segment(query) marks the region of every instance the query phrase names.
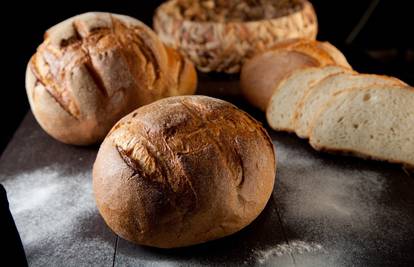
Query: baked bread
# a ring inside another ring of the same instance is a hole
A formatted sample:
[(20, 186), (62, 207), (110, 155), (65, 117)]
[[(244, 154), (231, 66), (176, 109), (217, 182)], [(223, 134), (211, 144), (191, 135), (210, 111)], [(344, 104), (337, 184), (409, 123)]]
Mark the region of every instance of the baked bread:
[(302, 38), (294, 38), (296, 39), (291, 39), (280, 42), (271, 48), (271, 50), (278, 50), (282, 49), (287, 50), (291, 50), (304, 53), (308, 55), (318, 59), (322, 64), (333, 64), (341, 66), (345, 68), (353, 69), (352, 68), (341, 51), (334, 46), (328, 42), (323, 42), (315, 40), (308, 39)]
[(373, 85), (366, 88), (356, 88), (342, 91), (333, 96), (320, 111), (313, 123), (310, 132), (310, 143), (315, 149), (339, 153), (349, 153), (360, 156), (402, 164), (412, 168), (414, 164), (414, 89), (409, 87), (400, 85)]
[(139, 244), (163, 248), (182, 247), (204, 242), (226, 236), (236, 232), (252, 222), (264, 208), (271, 195), (275, 178), (275, 155), (271, 140), (262, 126), (246, 113), (225, 101), (203, 96), (183, 96), (167, 98), (139, 108), (119, 121), (110, 132), (101, 145), (93, 169), (93, 187), (96, 201), (99, 211), (110, 228), (121, 237)]
[(347, 60), (343, 53), (336, 47), (329, 42), (325, 41), (324, 42), (318, 41), (317, 40), (316, 44), (318, 47), (326, 51), (331, 57), (337, 65), (351, 69), (352, 69), (352, 67)]
[(308, 138), (309, 134), (310, 126), (318, 111), (326, 102), (330, 100), (331, 96), (337, 92), (354, 87), (368, 87), (376, 84), (385, 85), (404, 85), (404, 83), (398, 79), (386, 76), (367, 74), (359, 74), (347, 72), (343, 72), (341, 73), (333, 74), (322, 80), (309, 89), (300, 101), (300, 103), (296, 109), (294, 123), (294, 129), (297, 135), (302, 138)]
[(58, 140), (68, 144), (85, 145), (95, 143), (102, 140), (115, 122), (128, 113), (138, 107), (167, 96), (194, 93), (196, 85), (196, 74), (192, 63), (182, 57), (175, 51), (164, 46), (152, 30), (139, 21), (130, 17), (115, 14), (94, 12), (76, 16), (62, 22), (49, 29), (45, 34), (44, 40), (30, 60), (26, 74), (26, 88), (29, 102), (35, 117), (44, 130)]
[(235, 73), (239, 72), (244, 61), (255, 53), (266, 50), (281, 40), (301, 37), (315, 40), (317, 33), (317, 18), (311, 3), (306, 0), (266, 0), (260, 1), (250, 0), (246, 1), (238, 0), (223, 1), (217, 0), (203, 0), (199, 1), (183, 0), (171, 0), (161, 5), (157, 10), (154, 17), (154, 28), (163, 42), (177, 49), (193, 61), (200, 71), (207, 72), (214, 71), (218, 72)]
[(243, 66), (240, 77), (241, 92), (248, 102), (254, 106), (264, 111), (266, 110), (268, 103), (273, 92), (280, 82), (293, 71), (303, 68), (321, 66), (321, 63), (315, 58), (300, 52), (280, 50), (273, 51), (271, 50), (260, 54), (247, 61)]
[(294, 132), (294, 114), (299, 102), (310, 87), (322, 79), (332, 74), (349, 71), (346, 68), (334, 65), (322, 67), (314, 67), (304, 68), (294, 71), (283, 80), (282, 80), (274, 91), (271, 97), (266, 110), (266, 115), (267, 121), (271, 128), (275, 130)]

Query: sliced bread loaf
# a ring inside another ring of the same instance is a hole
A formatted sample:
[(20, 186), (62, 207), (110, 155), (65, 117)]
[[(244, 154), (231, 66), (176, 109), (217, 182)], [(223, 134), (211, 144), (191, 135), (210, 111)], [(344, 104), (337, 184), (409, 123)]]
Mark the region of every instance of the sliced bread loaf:
[(312, 86), (302, 98), (299, 105), (298, 105), (294, 115), (294, 129), (297, 135), (302, 138), (309, 138), (309, 128), (316, 114), (319, 110), (331, 97), (334, 94), (345, 89), (356, 87), (366, 87), (378, 84), (385, 85), (404, 84), (403, 82), (397, 79), (386, 76), (365, 74), (359, 74), (342, 72), (331, 75)]
[(281, 42), (272, 47), (272, 50), (280, 50), (282, 49), (292, 51), (296, 51), (307, 54), (313, 57), (318, 58), (318, 60), (324, 64), (334, 64), (339, 65), (346, 68), (352, 69), (351, 65), (350, 65), (341, 51), (330, 43), (307, 39), (301, 38), (297, 38), (293, 39), (289, 39)]
[(352, 67), (348, 62), (346, 58), (342, 52), (336, 47), (330, 43), (326, 41), (324, 42), (319, 42), (321, 41), (317, 42), (317, 46), (323, 49), (332, 57), (336, 64), (347, 68), (352, 69)]
[(410, 87), (394, 85), (390, 86), (378, 85), (373, 85), (366, 88), (358, 88), (346, 90), (337, 93), (321, 110), (311, 126), (310, 137), (310, 143), (316, 150), (345, 153), (402, 164), (410, 167), (414, 167), (414, 90)]
[(314, 66), (320, 66), (321, 64), (317, 59), (300, 52), (290, 51), (268, 51), (257, 55), (248, 61), (243, 65), (240, 77), (241, 92), (248, 102), (254, 106), (264, 111), (265, 111), (269, 100), (274, 89), (285, 76), (297, 69)]
[(335, 62), (333, 58), (328, 52), (321, 48), (316, 44), (319, 42), (310, 40), (304, 40), (302, 39), (299, 41), (284, 45), (281, 47), (277, 47), (275, 48), (281, 50), (294, 51), (306, 54), (317, 59), (318, 59), (321, 64), (322, 65), (335, 64)]
[(268, 123), (272, 129), (292, 132), (294, 129), (293, 120), (296, 107), (307, 90), (316, 82), (334, 73), (339, 73), (349, 70), (339, 66), (332, 66), (303, 68), (293, 72), (282, 80), (273, 92), (266, 110), (266, 117)]

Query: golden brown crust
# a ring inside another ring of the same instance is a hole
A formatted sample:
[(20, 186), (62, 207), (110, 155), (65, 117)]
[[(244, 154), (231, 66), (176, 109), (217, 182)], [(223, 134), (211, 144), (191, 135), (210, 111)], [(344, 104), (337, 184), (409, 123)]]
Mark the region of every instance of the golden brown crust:
[(264, 111), (266, 110), (268, 102), (274, 90), (283, 79), (293, 71), (301, 68), (321, 66), (321, 63), (316, 59), (310, 56), (300, 52), (284, 50), (278, 51), (280, 50), (272, 51), (274, 50), (265, 52), (254, 57), (245, 63), (242, 69), (240, 79), (241, 91), (244, 97), (254, 106)]
[(124, 238), (140, 244), (165, 248), (186, 246), (204, 242), (231, 234), (243, 228), (256, 218), (265, 206), (271, 194), (274, 184), (276, 164), (272, 142), (263, 127), (248, 115), (227, 102), (203, 96), (188, 96), (167, 98), (142, 107), (128, 115), (115, 125), (101, 146), (93, 170), (95, 196), (99, 210), (107, 223), (115, 232)]
[(194, 94), (197, 86), (197, 74), (195, 69), (193, 65), (190, 61), (179, 54), (176, 50), (169, 47), (165, 46), (168, 58), (169, 72), (173, 78), (175, 82), (175, 87), (170, 87), (168, 96), (189, 95)]
[(303, 38), (296, 38), (283, 41), (277, 44), (270, 49), (273, 50), (282, 50), (295, 51), (299, 52), (304, 53), (319, 60), (322, 65), (331, 65), (335, 64), (347, 68), (352, 69), (345, 57), (338, 49), (328, 42), (321, 42), (316, 40), (312, 40)]
[[(245, 60), (257, 53), (265, 50), (282, 40), (301, 37), (315, 40), (317, 32), (317, 19), (312, 4), (306, 0), (288, 1), (282, 2), (294, 2), (281, 5), (278, 10), (269, 8), (276, 3), (271, 0), (267, 8), (260, 7), (266, 1), (262, 1), (259, 5), (254, 1), (255, 8), (251, 8), (247, 2), (238, 0), (226, 1), (205, 1), (201, 4), (197, 1), (188, 1), (188, 8), (182, 8), (182, 0), (171, 0), (161, 5), (157, 10), (154, 17), (154, 28), (163, 42), (177, 49), (194, 63), (198, 69), (204, 72), (214, 71), (218, 72), (235, 73), (239, 72)], [(255, 15), (247, 14), (254, 11)], [(214, 8), (208, 8), (211, 4)], [(202, 9), (208, 9), (207, 13)], [(258, 15), (263, 18), (258, 19)]]
[(318, 47), (326, 51), (332, 58), (337, 65), (350, 69), (352, 69), (352, 67), (347, 60), (344, 54), (337, 48), (329, 42), (325, 41), (326, 42), (322, 42), (318, 41), (316, 44)]
[[(194, 93), (196, 82), (194, 67), (174, 51), (178, 56), (170, 58), (167, 50), (152, 30), (139, 21), (129, 17), (114, 14), (94, 12), (76, 16), (62, 22), (49, 29), (45, 34), (45, 39), (29, 62), (26, 75), (26, 88), (33, 113), (43, 128), (51, 135), (62, 142), (81, 145), (94, 143), (103, 139), (107, 132), (117, 120), (135, 108), (167, 96), (184, 93), (189, 94)], [(182, 64), (185, 70), (179, 77), (171, 75), (171, 67), (175, 64)]]

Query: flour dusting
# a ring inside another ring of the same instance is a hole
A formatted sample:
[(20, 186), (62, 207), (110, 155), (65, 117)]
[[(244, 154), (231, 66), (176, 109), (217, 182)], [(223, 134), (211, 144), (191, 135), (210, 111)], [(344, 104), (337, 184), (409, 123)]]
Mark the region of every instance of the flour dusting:
[(298, 240), (294, 240), (287, 243), (279, 244), (275, 246), (266, 249), (260, 250), (255, 250), (254, 253), (256, 256), (256, 260), (261, 264), (263, 264), (273, 257), (279, 257), (290, 254), (300, 254), (309, 253), (324, 252), (322, 245), (314, 242), (306, 242)]
[(90, 178), (84, 176), (90, 176), (89, 172), (83, 172), (62, 175), (62, 166), (53, 166), (44, 167), (27, 173), (21, 173), (17, 176), (6, 180), (4, 184), (7, 190), (10, 204), (10, 208), (14, 216), (24, 244), (28, 249), (32, 246), (37, 247), (44, 242), (48, 242), (51, 236), (57, 237), (65, 235), (69, 232), (75, 232), (79, 230), (76, 228), (79, 220), (95, 212), (95, 207), (91, 185)]
[(273, 195), (276, 199), (280, 197), (284, 199), (279, 201), (284, 203), (284, 210), (283, 214), (287, 219), (297, 222), (297, 225), (303, 225), (304, 222), (311, 220), (319, 221), (324, 220), (330, 220), (332, 225), (352, 224), (354, 229), (358, 227), (360, 230), (372, 226), (372, 219), (376, 216), (376, 212), (381, 206), (379, 200), (386, 190), (386, 182), (381, 173), (368, 169), (338, 168), (339, 165), (331, 165), (321, 162), (321, 159), (312, 159), (303, 152), (286, 149), (284, 154), (280, 155), (279, 160), (279, 170), (281, 182), (286, 191), (281, 197), (277, 192)]

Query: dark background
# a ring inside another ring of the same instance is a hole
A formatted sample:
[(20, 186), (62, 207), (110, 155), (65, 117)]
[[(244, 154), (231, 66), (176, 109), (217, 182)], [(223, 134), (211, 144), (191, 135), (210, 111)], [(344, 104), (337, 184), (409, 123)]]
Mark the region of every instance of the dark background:
[[(319, 23), (319, 40), (328, 40), (343, 50), (349, 61), (357, 71), (392, 75), (404, 80), (410, 84), (414, 84), (414, 54), (412, 38), (412, 29), (414, 25), (412, 10), (408, 4), (412, 1), (348, 0), (338, 0), (334, 1), (320, 0), (311, 0), (317, 12)], [(24, 82), (26, 65), (29, 59), (41, 42), (44, 31), (51, 26), (69, 17), (88, 11), (105, 11), (126, 14), (139, 19), (147, 24), (151, 25), (153, 11), (162, 1), (140, 1), (90, 0), (81, 2), (74, 1), (66, 2), (36, 1), (36, 5), (30, 6), (19, 1), (6, 7), (2, 7), (2, 30), (2, 65), (4, 69), (2, 80), (2, 100), (1, 104), (2, 128), (0, 142), (0, 153), (1, 153), (29, 108), (26, 96)], [(371, 5), (376, 7), (361, 31), (355, 31), (357, 25)], [(352, 31), (359, 33), (353, 38), (349, 38)]]

